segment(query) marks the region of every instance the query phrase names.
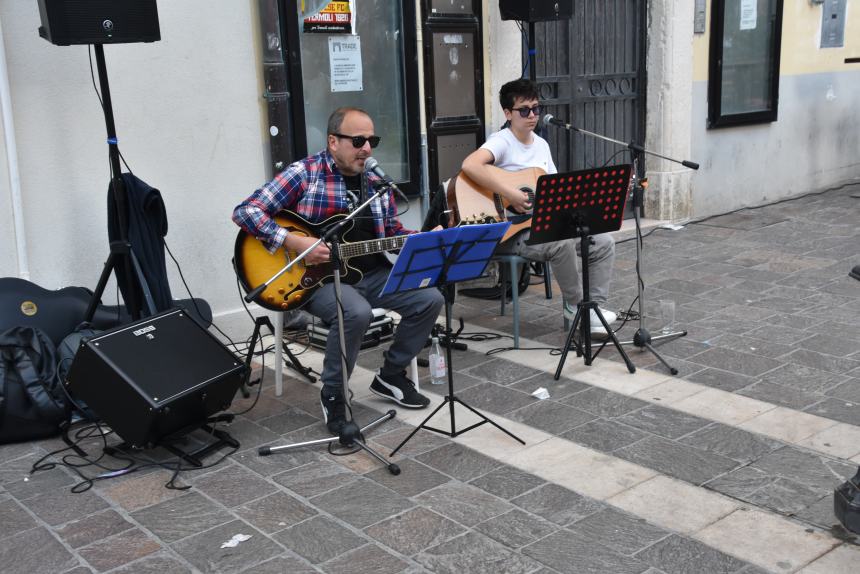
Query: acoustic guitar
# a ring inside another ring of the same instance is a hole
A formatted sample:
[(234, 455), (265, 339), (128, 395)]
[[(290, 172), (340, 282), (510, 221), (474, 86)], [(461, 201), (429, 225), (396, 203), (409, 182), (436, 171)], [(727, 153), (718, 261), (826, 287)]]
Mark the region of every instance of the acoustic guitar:
[[(334, 264), (330, 262), (308, 265), (302, 260), (275, 280), (253, 300), (261, 306), (270, 310), (281, 311), (295, 309), (305, 303), (316, 288), (332, 279), (334, 274)], [(269, 252), (260, 240), (240, 229), (234, 245), (234, 264), (238, 278), (246, 294), (272, 277), (299, 254), (295, 251), (288, 251), (282, 247), (273, 253)], [(353, 257), (389, 252), (402, 247), (408, 235), (403, 235), (380, 239), (339, 243), (341, 282), (350, 284), (358, 282), (363, 276), (361, 271), (348, 265), (348, 260)], [(274, 217), (275, 221), (290, 233), (317, 239), (325, 228), (346, 217), (342, 213), (315, 224), (290, 211), (284, 211)], [(344, 228), (344, 236), (348, 235), (354, 224), (351, 220)]]
[[(448, 207), (451, 211), (449, 218), (449, 227), (463, 224), (490, 223), (509, 221), (511, 225), (501, 240), (503, 242), (531, 226), (532, 212), (520, 214), (510, 208), (510, 202), (499, 195), (475, 183), (461, 171), (449, 184), (447, 192)], [(517, 171), (507, 171), (490, 165), (494, 178), (528, 193), (531, 203), (534, 203), (534, 194), (538, 178), (546, 173), (540, 168), (528, 168)]]

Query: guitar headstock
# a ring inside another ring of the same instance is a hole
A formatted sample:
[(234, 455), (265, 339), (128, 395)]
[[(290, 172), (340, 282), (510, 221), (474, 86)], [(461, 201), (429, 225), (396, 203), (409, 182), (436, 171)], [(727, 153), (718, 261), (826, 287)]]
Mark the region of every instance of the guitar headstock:
[(493, 223), (497, 223), (501, 221), (499, 217), (482, 212), (475, 214), (471, 215), (461, 220), (461, 225), (484, 224)]

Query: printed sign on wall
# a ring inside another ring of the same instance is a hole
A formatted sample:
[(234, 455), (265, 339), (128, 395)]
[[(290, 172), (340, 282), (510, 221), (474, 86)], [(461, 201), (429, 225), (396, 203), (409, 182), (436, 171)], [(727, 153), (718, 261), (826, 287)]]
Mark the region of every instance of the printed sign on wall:
[(361, 49), (359, 36), (332, 36), (328, 38), (330, 66), (331, 92), (363, 91)]
[(352, 34), (354, 30), (354, 11), (351, 5), (352, 1), (334, 1), (329, 3), (319, 12), (303, 19), (303, 33), (331, 33)]

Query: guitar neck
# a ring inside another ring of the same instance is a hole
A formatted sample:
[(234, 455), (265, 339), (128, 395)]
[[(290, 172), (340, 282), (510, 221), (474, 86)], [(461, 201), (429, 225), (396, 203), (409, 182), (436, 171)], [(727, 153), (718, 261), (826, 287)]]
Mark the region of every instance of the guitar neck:
[(343, 259), (347, 259), (358, 256), (369, 255), (399, 249), (405, 242), (408, 235), (398, 236), (354, 242), (344, 243), (339, 245), (340, 254)]

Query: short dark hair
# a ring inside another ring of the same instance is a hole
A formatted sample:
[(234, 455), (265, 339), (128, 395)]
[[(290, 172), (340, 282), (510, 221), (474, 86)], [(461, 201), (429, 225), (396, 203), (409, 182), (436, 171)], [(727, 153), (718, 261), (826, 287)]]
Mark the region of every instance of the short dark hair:
[(521, 78), (507, 83), (502, 86), (499, 93), (499, 100), (502, 108), (508, 110), (512, 109), (514, 104), (517, 99), (530, 100), (535, 99), (539, 99), (538, 90), (536, 84), (529, 79)]
[(357, 112), (363, 114), (368, 117), (371, 115), (366, 111), (360, 108), (347, 106), (338, 108), (329, 116), (327, 127), (327, 134), (332, 134), (339, 133), (341, 128), (342, 123), (348, 112)]

